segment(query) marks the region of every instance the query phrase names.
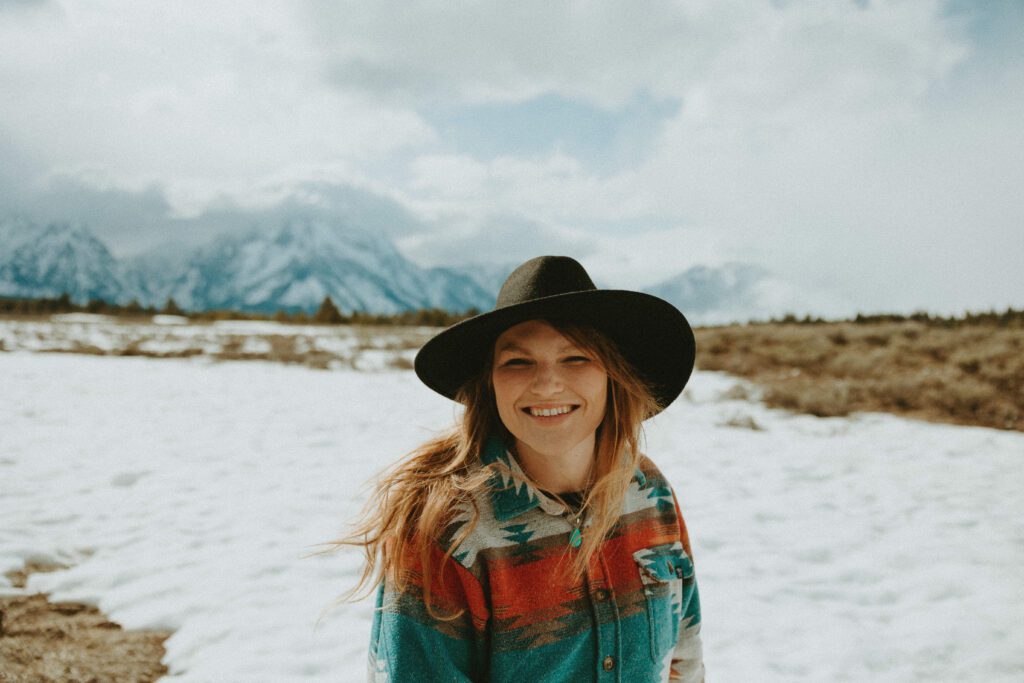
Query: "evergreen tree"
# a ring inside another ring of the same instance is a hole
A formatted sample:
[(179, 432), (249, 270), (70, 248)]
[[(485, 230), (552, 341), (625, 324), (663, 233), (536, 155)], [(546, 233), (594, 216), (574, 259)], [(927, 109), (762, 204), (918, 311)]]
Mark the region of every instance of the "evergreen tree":
[(100, 298), (93, 298), (88, 300), (86, 307), (86, 311), (90, 313), (98, 313), (96, 314), (106, 313), (108, 307), (106, 302)]
[(339, 310), (328, 295), (324, 299), (314, 317), (315, 322), (330, 324), (340, 324), (345, 321)]
[(59, 312), (67, 312), (73, 310), (73, 304), (67, 291), (64, 291), (56, 301), (56, 310)]
[(172, 297), (169, 297), (163, 308), (160, 312), (169, 315), (177, 315), (179, 316), (184, 315), (184, 311), (179, 307)]
[(135, 316), (142, 315), (143, 309), (140, 303), (137, 299), (133, 298), (124, 308), (124, 312), (128, 315)]

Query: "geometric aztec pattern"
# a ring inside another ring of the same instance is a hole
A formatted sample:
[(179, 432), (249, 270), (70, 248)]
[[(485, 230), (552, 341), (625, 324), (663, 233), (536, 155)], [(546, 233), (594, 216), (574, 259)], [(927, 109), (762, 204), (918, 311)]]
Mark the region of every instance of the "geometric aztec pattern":
[[(403, 565), (408, 587), (400, 595), (385, 583), (379, 587), (371, 637), (368, 672), (370, 681), (613, 681), (634, 682), (678, 680), (694, 683), (704, 680), (700, 635), (700, 606), (688, 534), (672, 488), (654, 464), (643, 456), (626, 494), (620, 518), (595, 555), (581, 580), (571, 580), (569, 572), (571, 522), (561, 504), (532, 485), (502, 441), (491, 439), (480, 456), (480, 465), (492, 471), (489, 487), (473, 500), (480, 515), (476, 528), (451, 552), (454, 561), (433, 576), (430, 593), (433, 613), (426, 609), (418, 553), (411, 553)], [(464, 509), (441, 536), (450, 543), (472, 516)], [(439, 566), (450, 546), (443, 543), (429, 549), (434, 568)]]

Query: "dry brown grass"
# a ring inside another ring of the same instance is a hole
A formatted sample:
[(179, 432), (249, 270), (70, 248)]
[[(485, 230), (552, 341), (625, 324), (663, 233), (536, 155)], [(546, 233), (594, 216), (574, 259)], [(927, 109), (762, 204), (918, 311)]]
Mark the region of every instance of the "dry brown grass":
[[(126, 356), (156, 358), (187, 358), (201, 355), (220, 361), (256, 360), (301, 365), (318, 369), (365, 369), (364, 356), (379, 357), (381, 368), (410, 369), (413, 365), (407, 356), (437, 332), (436, 328), (374, 325), (343, 326), (324, 328), (321, 333), (313, 326), (292, 327), (282, 326), (280, 333), (261, 330), (250, 332), (230, 332), (213, 328), (206, 322), (197, 326), (211, 328), (202, 334), (192, 334), (197, 325), (172, 326), (154, 331), (153, 327), (125, 325), (120, 321), (99, 324), (88, 329), (81, 325), (66, 327), (51, 325), (45, 319), (46, 328), (14, 330), (8, 341), (0, 337), (0, 351), (28, 348), (54, 353), (70, 353), (103, 356)], [(106, 342), (97, 346), (94, 331)]]
[(303, 365), (319, 369), (327, 369), (335, 358), (333, 354), (311, 348), (311, 341), (304, 337), (272, 334), (258, 337), (269, 344), (269, 351), (242, 351), (246, 338), (240, 335), (232, 335), (223, 342), (221, 350), (210, 355), (219, 360), (260, 360)]
[[(51, 602), (45, 594), (0, 596), (0, 682), (41, 683), (55, 681), (155, 681), (168, 671), (161, 661), (165, 651), (163, 644), (171, 633), (158, 631), (126, 631), (119, 625), (110, 621), (94, 607), (76, 602)], [(8, 572), (7, 576), (15, 587), (24, 588), (28, 574), (67, 568), (56, 564), (28, 563), (23, 569)]]
[(862, 324), (841, 321), (812, 324), (764, 324), (696, 329), (698, 368), (719, 370), (746, 377), (764, 386), (767, 404), (821, 416), (841, 416), (856, 411), (885, 411), (923, 419), (1024, 431), (1024, 329), (981, 325), (946, 328), (909, 321)]

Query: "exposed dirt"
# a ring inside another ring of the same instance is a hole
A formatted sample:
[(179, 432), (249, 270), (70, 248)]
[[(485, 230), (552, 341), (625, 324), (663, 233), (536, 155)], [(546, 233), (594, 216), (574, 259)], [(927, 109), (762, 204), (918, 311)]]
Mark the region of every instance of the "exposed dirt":
[[(38, 683), (59, 681), (72, 683), (144, 682), (155, 681), (168, 671), (161, 661), (165, 652), (163, 643), (171, 632), (149, 631), (128, 631), (110, 621), (94, 607), (76, 602), (51, 602), (44, 593), (25, 596), (0, 596), (0, 683)], [(29, 574), (41, 571), (53, 571), (67, 567), (30, 563), (22, 570), (10, 572), (6, 575), (16, 587), (24, 587)]]

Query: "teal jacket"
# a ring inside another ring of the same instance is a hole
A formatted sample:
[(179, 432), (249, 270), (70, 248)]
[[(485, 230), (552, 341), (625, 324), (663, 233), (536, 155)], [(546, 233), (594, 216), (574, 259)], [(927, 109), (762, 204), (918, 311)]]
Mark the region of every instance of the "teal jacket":
[[(619, 521), (593, 558), (581, 582), (569, 581), (559, 567), (574, 550), (568, 543), (573, 526), (562, 505), (531, 485), (516, 461), (499, 440), (491, 440), (482, 455), (482, 463), (494, 470), (489, 489), (476, 499), (481, 517), (473, 532), (453, 550), (453, 561), (440, 574), (436, 569), (469, 514), (462, 514), (444, 533), (441, 544), (430, 549), (435, 577), (431, 583), (431, 603), (441, 615), (427, 611), (418, 559), (411, 557), (404, 567), (409, 580), (406, 590), (399, 594), (385, 583), (378, 588), (369, 655), (370, 681), (480, 681), (528, 683), (601, 681), (631, 683), (676, 680), (697, 683), (703, 680), (699, 600), (687, 532), (672, 489), (653, 463), (644, 456), (629, 486)], [(439, 618), (462, 610), (456, 619)]]

